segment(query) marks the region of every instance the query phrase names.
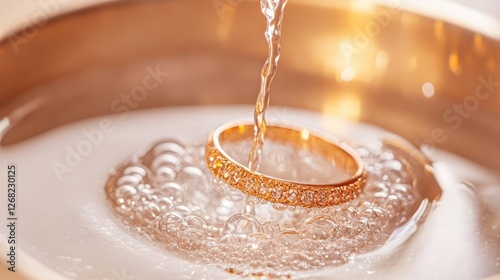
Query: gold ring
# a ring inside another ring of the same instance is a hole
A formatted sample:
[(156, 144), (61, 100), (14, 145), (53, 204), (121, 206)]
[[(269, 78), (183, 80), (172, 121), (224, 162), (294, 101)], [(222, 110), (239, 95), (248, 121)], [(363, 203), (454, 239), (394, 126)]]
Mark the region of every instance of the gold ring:
[(223, 180), (231, 186), (240, 190), (244, 193), (275, 203), (312, 208), (319, 208), (342, 204), (352, 200), (360, 194), (366, 182), (367, 174), (360, 159), (352, 148), (346, 144), (333, 139), (328, 135), (323, 135), (319, 132), (311, 133), (309, 129), (294, 128), (289, 126), (268, 125), (266, 129), (266, 139), (293, 145), (299, 149), (305, 149), (312, 152), (320, 153), (349, 175), (349, 179), (338, 182), (325, 184), (312, 184), (296, 182), (277, 178), (252, 170), (232, 158), (224, 151), (222, 143), (233, 143), (247, 139), (253, 139), (254, 128), (252, 123), (248, 121), (238, 121), (225, 124), (217, 128), (209, 137), (206, 147), (206, 160), (208, 167), (215, 176)]

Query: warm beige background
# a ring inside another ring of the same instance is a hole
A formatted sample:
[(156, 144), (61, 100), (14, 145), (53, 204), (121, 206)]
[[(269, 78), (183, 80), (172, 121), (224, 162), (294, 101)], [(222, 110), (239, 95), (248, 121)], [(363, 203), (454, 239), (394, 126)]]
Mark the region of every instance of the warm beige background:
[[(56, 14), (64, 13), (82, 7), (98, 3), (112, 1), (114, 0), (24, 0), (20, 1), (10, 0), (0, 0), (0, 39), (2, 39), (10, 33), (24, 26), (28, 25), (33, 22), (33, 17), (47, 15), (52, 16)], [(500, 5), (498, 0), (453, 0), (456, 2), (473, 7), (490, 15), (500, 18)], [(3, 262), (0, 266), (0, 279), (11, 280), (22, 280), (26, 279), (18, 273), (14, 273), (8, 272)], [(500, 275), (489, 278), (487, 280), (500, 279)], [(432, 6), (432, 0), (417, 0), (421, 2), (429, 2)], [(21, 257), (21, 261), (17, 264), (21, 267), (23, 266), (23, 258)], [(34, 273), (40, 277), (40, 269)], [(55, 279), (52, 277), (46, 276), (45, 278)], [(19, 254), (18, 259), (19, 262)]]

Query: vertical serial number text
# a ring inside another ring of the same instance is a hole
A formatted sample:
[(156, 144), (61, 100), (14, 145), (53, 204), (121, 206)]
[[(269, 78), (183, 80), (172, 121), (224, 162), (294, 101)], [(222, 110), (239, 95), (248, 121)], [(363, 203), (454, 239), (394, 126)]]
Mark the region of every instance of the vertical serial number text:
[(8, 244), (9, 244), (8, 248), (7, 257), (8, 270), (12, 272), (16, 272), (16, 227), (17, 223), (16, 210), (16, 199), (17, 177), (17, 170), (15, 165), (8, 165), (7, 168), (7, 218), (6, 225), (8, 229), (7, 240)]

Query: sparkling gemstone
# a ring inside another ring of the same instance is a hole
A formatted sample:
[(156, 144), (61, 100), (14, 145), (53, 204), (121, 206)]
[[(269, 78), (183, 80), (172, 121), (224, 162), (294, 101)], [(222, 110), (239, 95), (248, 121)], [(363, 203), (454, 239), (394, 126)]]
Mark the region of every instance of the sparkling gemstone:
[(328, 197), (326, 192), (325, 191), (321, 191), (317, 194), (316, 201), (319, 204), (317, 205), (323, 206), (327, 204)]
[(241, 180), (242, 184), (244, 189), (245, 190), (250, 193), (253, 193), (255, 188), (255, 183), (253, 179), (249, 177), (247, 177), (242, 179)]
[(233, 169), (235, 170), (232, 170), (230, 174), (231, 184), (236, 184), (240, 181), (241, 177), (240, 173), (238, 169)]
[(330, 201), (334, 202), (332, 203), (336, 205), (340, 204), (340, 198), (338, 194), (336, 193), (332, 193), (330, 196)]
[(274, 187), (276, 188), (272, 188), (270, 191), (271, 194), (274, 199), (278, 200), (282, 197), (283, 193), (283, 191), (282, 187)]
[(312, 191), (306, 191), (302, 194), (301, 199), (301, 200), (304, 204), (311, 205), (314, 200), (314, 192)]
[(212, 167), (215, 169), (217, 169), (221, 167), (222, 166), (222, 162), (220, 158), (216, 158), (215, 163), (214, 161)]
[(267, 183), (261, 182), (259, 185), (259, 193), (263, 195), (265, 195), (268, 191), (269, 188), (268, 187), (266, 184)]
[(294, 189), (290, 189), (286, 194), (286, 198), (289, 202), (293, 202), (297, 199), (298, 193), (298, 191)]
[(222, 177), (226, 179), (228, 178), (230, 174), (230, 170), (227, 168), (228, 167), (224, 165), (220, 168), (219, 173)]

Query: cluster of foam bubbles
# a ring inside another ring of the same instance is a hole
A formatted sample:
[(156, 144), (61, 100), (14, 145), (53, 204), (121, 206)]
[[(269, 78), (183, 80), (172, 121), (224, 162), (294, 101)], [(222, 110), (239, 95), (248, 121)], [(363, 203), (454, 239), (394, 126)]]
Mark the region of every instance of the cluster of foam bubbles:
[[(113, 209), (127, 226), (152, 240), (169, 251), (189, 259), (232, 268), (253, 271), (289, 271), (306, 270), (338, 265), (348, 262), (352, 256), (370, 251), (382, 246), (396, 229), (408, 221), (419, 201), (414, 178), (405, 161), (380, 141), (367, 141), (355, 147), (369, 173), (368, 182), (361, 196), (347, 204), (319, 209), (312, 209), (272, 204), (253, 198), (247, 199), (243, 193), (214, 178), (206, 166), (203, 146), (187, 146), (175, 140), (166, 140), (157, 143), (144, 153), (137, 154), (113, 172), (108, 181), (106, 190)], [(253, 204), (255, 211), (243, 211), (247, 203)]]

